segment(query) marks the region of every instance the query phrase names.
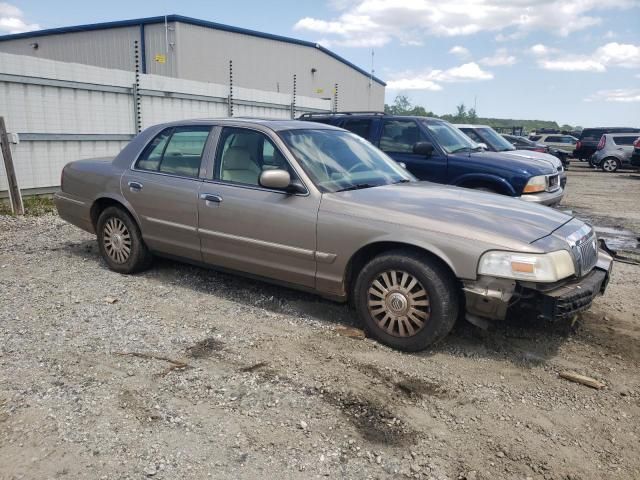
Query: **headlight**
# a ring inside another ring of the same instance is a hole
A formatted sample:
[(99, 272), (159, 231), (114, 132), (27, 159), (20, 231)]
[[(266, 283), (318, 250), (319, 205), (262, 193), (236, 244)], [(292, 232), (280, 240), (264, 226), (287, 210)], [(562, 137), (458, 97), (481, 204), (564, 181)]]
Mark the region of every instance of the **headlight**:
[(555, 282), (575, 274), (575, 269), (571, 254), (566, 249), (544, 254), (532, 254), (512, 252), (492, 251), (485, 253), (480, 260), (477, 274), (539, 282)]
[(535, 176), (530, 179), (527, 183), (524, 188), (523, 193), (533, 193), (545, 191), (547, 182), (545, 175), (540, 176)]

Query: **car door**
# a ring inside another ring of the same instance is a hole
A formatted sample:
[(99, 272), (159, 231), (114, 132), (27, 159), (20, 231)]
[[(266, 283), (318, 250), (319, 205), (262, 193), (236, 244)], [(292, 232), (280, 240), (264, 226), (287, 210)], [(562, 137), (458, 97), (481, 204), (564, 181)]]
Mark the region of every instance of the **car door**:
[(200, 240), (197, 233), (198, 203), (198, 194), (201, 182), (201, 173), (202, 159), (206, 156), (211, 126), (196, 125), (167, 128), (153, 138), (138, 157), (130, 170), (126, 171), (121, 178), (121, 191), (137, 215), (144, 240), (151, 250), (171, 255), (201, 261)]
[[(409, 171), (421, 180), (425, 180), (444, 183), (447, 175), (447, 158), (419, 124), (413, 119), (384, 119), (378, 147), (396, 161), (404, 163)], [(434, 147), (433, 153), (429, 156), (413, 153), (413, 146), (419, 142), (431, 142)]]
[(217, 146), (214, 167), (201, 187), (198, 203), (199, 220), (198, 225), (203, 260), (211, 264), (284, 282), (315, 288), (316, 261), (315, 256), (317, 214), (320, 202), (319, 194), (312, 192), (291, 194), (283, 190), (268, 189), (261, 186), (259, 182), (260, 173), (265, 169), (276, 168), (288, 170), (291, 177), (299, 180), (299, 175), (282, 153), (285, 149), (281, 140), (262, 131), (246, 128), (228, 126), (221, 129)]
[(620, 159), (623, 164), (627, 164), (630, 163), (630, 159), (634, 149), (633, 143), (637, 137), (625, 135), (623, 136), (613, 136), (613, 141), (615, 144), (615, 149), (616, 157)]

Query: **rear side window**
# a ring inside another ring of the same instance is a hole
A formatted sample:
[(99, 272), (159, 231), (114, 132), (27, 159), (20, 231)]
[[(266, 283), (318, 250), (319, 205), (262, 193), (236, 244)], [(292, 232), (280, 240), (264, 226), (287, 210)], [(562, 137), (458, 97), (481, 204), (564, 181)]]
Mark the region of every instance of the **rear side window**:
[(370, 134), (371, 120), (363, 119), (347, 119), (341, 127), (363, 138), (368, 140)]
[(155, 137), (145, 149), (137, 161), (136, 168), (143, 170), (154, 171), (168, 174), (195, 178), (198, 177), (203, 153), (210, 130), (209, 126), (195, 126), (193, 127), (177, 127), (165, 130)]
[(635, 141), (636, 137), (626, 136), (615, 136), (614, 135), (613, 140), (616, 145), (625, 146), (629, 146), (633, 145), (634, 140)]
[(535, 142), (536, 141), (540, 140), (543, 137), (539, 135), (535, 135), (533, 136), (529, 136), (529, 139)]
[(382, 135), (380, 141), (380, 149), (387, 152), (408, 153), (413, 153), (413, 146), (417, 143), (423, 141), (428, 141), (415, 121), (411, 120), (385, 120)]

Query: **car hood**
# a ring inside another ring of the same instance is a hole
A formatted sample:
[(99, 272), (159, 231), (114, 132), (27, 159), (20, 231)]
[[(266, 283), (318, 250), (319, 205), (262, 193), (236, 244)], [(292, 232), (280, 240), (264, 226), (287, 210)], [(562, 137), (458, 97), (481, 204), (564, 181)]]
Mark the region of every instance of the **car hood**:
[(546, 153), (526, 150), (512, 150), (514, 151), (500, 152), (503, 154), (510, 157), (521, 158), (526, 158), (532, 160), (549, 164), (557, 171), (559, 167), (562, 167), (562, 162), (557, 158), (552, 155)]
[(371, 221), (391, 224), (400, 237), (399, 229), (403, 227), (433, 231), (442, 234), (443, 238), (448, 235), (467, 238), (472, 241), (480, 241), (502, 248), (522, 249), (539, 239), (548, 235), (561, 226), (570, 221), (573, 217), (553, 209), (506, 196), (458, 187), (440, 185), (429, 182), (414, 182), (403, 184), (397, 184), (350, 191), (324, 194), (321, 207), (322, 212), (372, 219)]
[(500, 165), (500, 168), (509, 171), (527, 172), (531, 175), (546, 175), (554, 173), (557, 169), (551, 163), (542, 161), (526, 154), (532, 153), (527, 151), (518, 151), (520, 155), (513, 155), (513, 152), (501, 152), (483, 151), (481, 152), (461, 153), (449, 154), (449, 160), (453, 159), (458, 162), (464, 165), (468, 164), (470, 158), (476, 161), (494, 165)]

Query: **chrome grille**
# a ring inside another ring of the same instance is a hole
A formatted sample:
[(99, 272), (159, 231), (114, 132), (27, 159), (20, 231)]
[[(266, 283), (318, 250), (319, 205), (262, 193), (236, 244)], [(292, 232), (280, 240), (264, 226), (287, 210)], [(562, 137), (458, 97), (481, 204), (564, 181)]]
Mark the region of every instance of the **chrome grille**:
[(597, 263), (598, 255), (598, 249), (596, 236), (592, 229), (589, 233), (579, 240), (572, 249), (573, 249), (577, 265), (577, 274), (581, 277), (590, 272)]

